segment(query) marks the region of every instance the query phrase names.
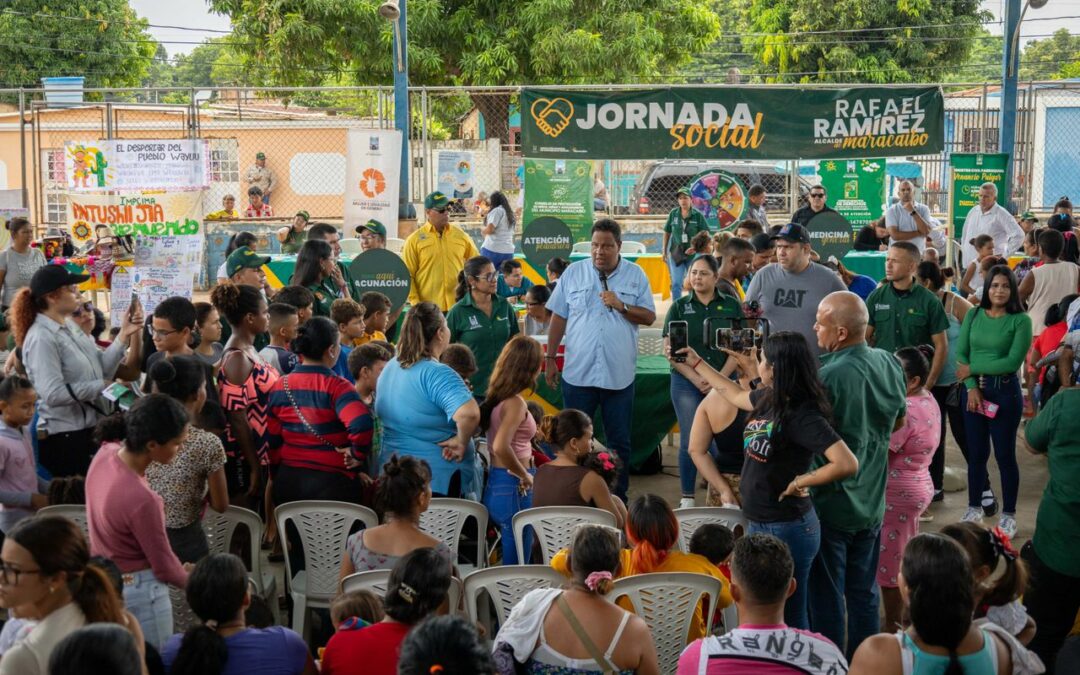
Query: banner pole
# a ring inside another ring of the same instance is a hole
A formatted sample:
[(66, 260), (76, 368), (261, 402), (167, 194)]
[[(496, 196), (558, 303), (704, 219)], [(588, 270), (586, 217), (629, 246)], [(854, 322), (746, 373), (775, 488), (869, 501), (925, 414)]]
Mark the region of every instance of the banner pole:
[[(954, 178), (953, 178), (955, 169), (951, 165), (948, 167), (949, 177), (948, 184), (949, 190), (947, 225), (946, 230), (947, 234), (946, 243), (946, 262), (950, 264), (953, 260), (953, 253), (955, 232), (954, 217), (954, 191), (956, 188)], [(954, 280), (958, 271), (954, 267)]]

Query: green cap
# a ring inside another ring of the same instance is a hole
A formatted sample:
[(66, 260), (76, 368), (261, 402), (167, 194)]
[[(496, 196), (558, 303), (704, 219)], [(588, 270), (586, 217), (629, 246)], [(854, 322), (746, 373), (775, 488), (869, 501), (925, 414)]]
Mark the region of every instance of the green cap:
[(440, 191), (436, 191), (426, 195), (424, 202), (425, 209), (433, 209), (446, 208), (450, 202), (449, 198)]
[(261, 160), (266, 158), (265, 153), (264, 153), (260, 151), (256, 153), (255, 158), (259, 160)]
[(310, 216), (307, 210), (299, 210), (295, 215), (295, 216), (302, 217), (305, 221), (309, 221), (310, 220)]
[(681, 195), (691, 196), (690, 186), (684, 186), (679, 188), (676, 192), (676, 196)]
[(1031, 211), (1026, 211), (1021, 215), (1020, 220), (1030, 220), (1038, 223), (1038, 219)]
[(270, 262), (271, 258), (268, 256), (261, 256), (247, 246), (243, 246), (238, 248), (229, 255), (226, 262), (226, 273), (229, 278), (242, 269), (249, 268), (259, 268)]
[(385, 238), (387, 233), (385, 226), (375, 219), (371, 219), (363, 224), (356, 226), (355, 230), (359, 234), (363, 229)]

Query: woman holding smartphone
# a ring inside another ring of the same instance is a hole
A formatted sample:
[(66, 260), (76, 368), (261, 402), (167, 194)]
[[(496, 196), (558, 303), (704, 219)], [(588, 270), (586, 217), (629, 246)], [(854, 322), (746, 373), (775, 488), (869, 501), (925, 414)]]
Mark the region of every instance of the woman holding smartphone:
[[(714, 256), (706, 254), (695, 257), (689, 269), (690, 285), (692, 292), (673, 301), (665, 320), (663, 334), (670, 353), (668, 358), (671, 363), (670, 393), (680, 427), (679, 468), (681, 491), (680, 508), (693, 507), (697, 471), (688, 451), (692, 422), (697, 408), (711, 388), (704, 377), (694, 372), (677, 351), (684, 346), (690, 347), (714, 369), (727, 375), (731, 369), (725, 370), (726, 355), (709, 347), (705, 333), (707, 327), (712, 330), (730, 325), (732, 319), (743, 318), (741, 306), (735, 298), (718, 293), (716, 286), (719, 276), (719, 263)], [(675, 334), (673, 339), (672, 330), (673, 322)]]

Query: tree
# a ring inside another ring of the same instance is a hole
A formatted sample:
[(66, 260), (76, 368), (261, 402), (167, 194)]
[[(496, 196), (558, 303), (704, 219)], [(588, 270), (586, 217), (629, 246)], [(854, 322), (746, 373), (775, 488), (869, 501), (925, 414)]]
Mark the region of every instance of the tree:
[[(719, 36), (719, 22), (712, 11), (695, 0), (593, 2), (569, 0), (538, 0), (498, 3), (487, 0), (411, 0), (408, 5), (410, 83), (422, 85), (502, 85), (637, 81), (676, 72)], [(214, 10), (231, 16), (234, 41), (245, 43), (237, 48), (252, 72), (266, 76), (261, 79), (282, 85), (317, 85), (330, 75), (343, 75), (356, 84), (390, 84), (392, 76), (391, 24), (380, 16), (374, 0), (311, 0), (301, 3), (284, 0), (208, 0)], [(489, 136), (507, 139), (509, 94), (472, 95), (473, 101), (484, 115)]]
[(1059, 79), (1065, 76), (1064, 72), (1067, 68), (1075, 70), (1074, 62), (1080, 60), (1080, 35), (1071, 35), (1066, 27), (1053, 32), (1051, 37), (1030, 42), (1024, 48), (1021, 56), (1019, 77), (1023, 80), (1036, 80)]
[(733, 69), (739, 69), (743, 82), (753, 78), (749, 76), (757, 71), (758, 66), (753, 54), (744, 50), (740, 31), (744, 25), (742, 20), (743, 14), (749, 8), (750, 0), (732, 0), (728, 2), (713, 0), (710, 8), (716, 15), (720, 24), (720, 36), (712, 45), (695, 55), (684, 71), (689, 82), (714, 83), (723, 83), (728, 81), (729, 72)]
[(162, 88), (174, 86), (174, 68), (168, 55), (166, 48), (162, 44), (158, 44), (153, 59), (150, 63), (144, 76), (142, 82), (142, 87), (152, 90), (156, 88)]
[(38, 87), (42, 77), (84, 75), (86, 87), (134, 87), (140, 85), (159, 46), (146, 31), (146, 21), (138, 17), (125, 0), (83, 0), (78, 3), (50, 3), (45, 0), (7, 0), (0, 11), (0, 78), (4, 85)]
[(993, 35), (985, 29), (980, 29), (979, 33), (972, 39), (972, 47), (966, 59), (957, 65), (943, 77), (942, 82), (977, 83), (999, 81), (1002, 75), (1003, 39), (1001, 35)]
[(765, 80), (779, 82), (851, 82), (894, 83), (937, 81), (967, 57), (982, 22), (990, 18), (989, 13), (981, 10), (979, 0), (955, 0), (951, 2), (935, 2), (931, 0), (752, 0), (743, 12), (743, 25), (749, 36), (742, 42), (755, 56), (760, 68), (771, 73)]

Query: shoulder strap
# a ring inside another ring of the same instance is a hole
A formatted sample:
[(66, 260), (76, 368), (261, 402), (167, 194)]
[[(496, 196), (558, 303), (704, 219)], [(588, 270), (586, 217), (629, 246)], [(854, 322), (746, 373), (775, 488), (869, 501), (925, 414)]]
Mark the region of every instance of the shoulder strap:
[(594, 661), (602, 670), (605, 675), (613, 674), (618, 671), (608, 660), (591, 639), (570, 608), (562, 593), (556, 599), (557, 606), (570, 625), (576, 636)]
[(327, 441), (324, 437), (317, 433), (313, 427), (306, 419), (296, 401), (289, 387), (289, 375), (285, 375), (282, 379), (283, 388), (296, 414), (309, 433), (325, 445), (336, 450), (336, 445)]

